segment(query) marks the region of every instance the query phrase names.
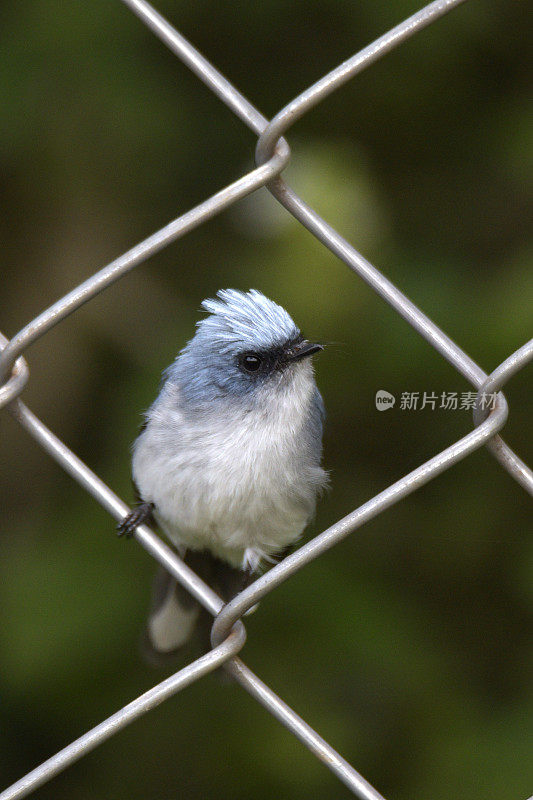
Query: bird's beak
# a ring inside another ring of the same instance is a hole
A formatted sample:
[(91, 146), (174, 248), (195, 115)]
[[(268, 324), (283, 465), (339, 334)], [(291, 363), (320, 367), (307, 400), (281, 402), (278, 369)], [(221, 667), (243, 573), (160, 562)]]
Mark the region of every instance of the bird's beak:
[(312, 355), (324, 349), (324, 345), (317, 343), (313, 343), (306, 340), (302, 340), (294, 345), (284, 353), (283, 360), (286, 362), (294, 362)]

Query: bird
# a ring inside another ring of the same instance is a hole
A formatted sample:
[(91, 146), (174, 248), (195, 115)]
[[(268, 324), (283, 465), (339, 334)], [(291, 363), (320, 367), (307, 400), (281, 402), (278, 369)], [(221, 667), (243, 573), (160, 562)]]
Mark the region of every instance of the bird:
[[(197, 323), (195, 333), (164, 373), (159, 394), (146, 413), (140, 433), (133, 445), (132, 474), (138, 504), (118, 525), (118, 535), (131, 536), (139, 524), (154, 521), (187, 563), (228, 601), (253, 580), (256, 575), (295, 545), (314, 514), (317, 497), (327, 484), (329, 475), (321, 466), (324, 404), (314, 377), (312, 358), (325, 345), (307, 340), (285, 309), (257, 290), (220, 289), (215, 298), (200, 303), (207, 315)], [(176, 653), (189, 640), (197, 624), (200, 606), (162, 567), (155, 580), (152, 606), (145, 633), (145, 652), (154, 657)]]

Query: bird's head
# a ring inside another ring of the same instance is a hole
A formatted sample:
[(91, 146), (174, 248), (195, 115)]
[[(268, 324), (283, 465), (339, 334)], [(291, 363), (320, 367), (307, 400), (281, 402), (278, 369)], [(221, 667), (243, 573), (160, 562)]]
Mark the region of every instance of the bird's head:
[(257, 290), (245, 292), (230, 289), (217, 291), (217, 299), (204, 300), (202, 306), (210, 315), (198, 322), (195, 337), (190, 340), (168, 372), (168, 379), (179, 386), (180, 392), (192, 405), (203, 406), (221, 397), (265, 399), (271, 391), (286, 391), (297, 376), (313, 380), (310, 356), (322, 349), (322, 345), (307, 341), (284, 308), (270, 300)]

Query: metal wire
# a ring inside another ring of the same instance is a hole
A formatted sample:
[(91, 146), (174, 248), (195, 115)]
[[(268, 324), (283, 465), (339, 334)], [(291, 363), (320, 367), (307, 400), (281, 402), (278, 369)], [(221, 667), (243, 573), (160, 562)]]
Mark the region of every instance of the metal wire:
[[(145, 0), (122, 0), (212, 91), (259, 137), (256, 150), (256, 168), (176, 219), (97, 272), (27, 324), (10, 342), (0, 334), (0, 408), (5, 406), (32, 438), (116, 519), (122, 519), (129, 509), (112, 490), (30, 411), (19, 397), (30, 376), (22, 353), (60, 321), (158, 251), (265, 184), (277, 200), (324, 245), (364, 280), (478, 390), (473, 430), (347, 515), (273, 568), (226, 605), (147, 525), (138, 526), (134, 536), (141, 546), (163, 566), (215, 617), (212, 632), (212, 650), (136, 699), (32, 771), (0, 794), (0, 800), (14, 800), (25, 796), (143, 714), (209, 672), (222, 665), (259, 702), (289, 730), (361, 800), (384, 800), (383, 796), (268, 687), (237, 656), (247, 637), (241, 618), (250, 607), (300, 569), (367, 522), (484, 445), (525, 490), (533, 495), (533, 473), (497, 434), (507, 421), (508, 407), (501, 387), (533, 358), (533, 339), (502, 362), (489, 376), (390, 281), (287, 186), (281, 175), (290, 158), (290, 150), (283, 136), (297, 120), (366, 67), (466, 0), (437, 0), (404, 21), (326, 75), (283, 108), (270, 122)], [(494, 409), (483, 408), (481, 396), (498, 392)]]

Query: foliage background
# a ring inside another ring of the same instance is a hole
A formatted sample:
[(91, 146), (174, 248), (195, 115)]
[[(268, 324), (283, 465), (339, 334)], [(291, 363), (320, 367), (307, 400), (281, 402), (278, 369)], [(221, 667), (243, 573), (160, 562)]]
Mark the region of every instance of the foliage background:
[[(248, 623), (244, 659), (389, 799), (523, 800), (533, 792), (532, 584), (533, 548), (529, 498), (485, 451), (475, 454), (379, 517), (269, 596)], [(286, 175), (295, 188), (489, 372), (531, 336), (531, 240), (527, 238), (531, 195), (531, 107), (527, 105), (527, 3), (475, 1), (460, 8), (375, 65), (306, 116), (289, 135), (294, 159)], [(258, 288), (285, 305), (308, 334), (333, 343), (315, 365), (329, 414), (324, 460), (333, 483), (308, 534), (315, 534), (472, 429), (468, 412), (374, 410), (375, 391), (469, 391), (461, 377), (355, 276), (288, 216), (264, 190), (157, 255), (44, 337), (28, 353), (32, 379), (23, 395), (32, 409), (121, 495), (130, 500), (129, 446), (155, 393), (160, 373), (192, 334), (200, 302), (221, 287)], [(120, 2), (60, 3), (44, 0), (3, 0), (0, 57), (0, 141), (2, 273), (1, 329), (11, 336), (45, 307), (120, 253), (252, 167), (254, 137)], [(0, 780), (4, 787), (163, 677), (142, 663), (137, 651), (154, 565), (139, 547), (116, 540), (113, 521), (4, 414), (0, 418), (2, 545), (0, 597)], [(209, 676), (157, 709), (35, 793), (36, 798), (338, 798), (352, 796), (314, 758), (242, 691)], [(418, 8), (412, 1), (318, 0), (229, 4), (159, 0), (157, 7), (269, 117), (306, 86)], [(532, 463), (530, 369), (514, 377), (506, 392), (512, 410), (504, 438)]]

